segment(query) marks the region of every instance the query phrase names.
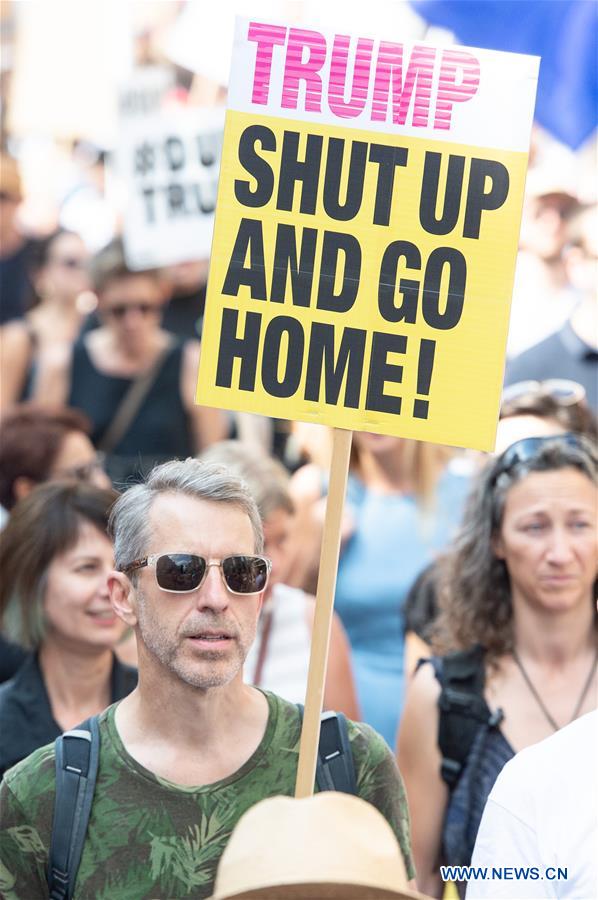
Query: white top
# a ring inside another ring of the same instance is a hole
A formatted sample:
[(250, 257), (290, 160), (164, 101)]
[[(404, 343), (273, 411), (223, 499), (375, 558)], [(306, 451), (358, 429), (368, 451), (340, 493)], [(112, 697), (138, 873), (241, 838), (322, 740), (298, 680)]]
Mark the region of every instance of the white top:
[[(582, 717), (549, 738), (520, 752), (504, 767), (490, 794), (480, 826), (472, 861), (472, 867), (488, 867), (488, 878), (469, 881), (466, 898), (518, 898), (575, 898), (579, 900), (596, 900), (598, 894), (598, 710)], [(538, 867), (538, 875), (528, 872), (528, 878), (507, 880), (490, 877), (492, 867)], [(566, 869), (566, 879), (552, 880), (558, 876), (548, 867)]]
[[(306, 595), (304, 591), (281, 584), (276, 584), (272, 590), (273, 618), (268, 643), (268, 649), (259, 686), (276, 694), (291, 702), (304, 703), (305, 699), (310, 653), (311, 638), (306, 618)], [(263, 618), (259, 622), (256, 638), (247, 657), (244, 668), (244, 680), (248, 683), (252, 684), (256, 667), (262, 632)]]

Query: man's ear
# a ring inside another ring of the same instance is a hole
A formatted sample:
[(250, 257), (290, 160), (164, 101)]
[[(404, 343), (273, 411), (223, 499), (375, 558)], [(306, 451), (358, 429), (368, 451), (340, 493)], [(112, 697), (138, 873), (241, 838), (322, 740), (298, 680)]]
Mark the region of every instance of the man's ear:
[(108, 577), (108, 586), (110, 594), (110, 599), (112, 607), (116, 614), (130, 627), (135, 627), (137, 623), (136, 604), (136, 597), (135, 590), (128, 577), (123, 573), (116, 571), (111, 571)]

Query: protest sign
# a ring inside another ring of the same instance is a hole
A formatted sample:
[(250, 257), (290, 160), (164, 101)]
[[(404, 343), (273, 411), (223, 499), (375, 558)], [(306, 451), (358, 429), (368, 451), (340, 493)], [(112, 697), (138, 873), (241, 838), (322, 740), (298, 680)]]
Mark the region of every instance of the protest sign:
[(539, 60), (535, 58), (467, 48), (403, 43), (395, 34), (376, 38), (237, 19), (197, 396), (202, 404), (336, 426), (296, 794), (312, 793), (339, 546), (339, 534), (352, 430), (364, 430), (488, 451), (494, 443)]
[(488, 450), (494, 442), (538, 64), (536, 57), (345, 36), (238, 20), (212, 258), (197, 399), (216, 406)]
[[(158, 110), (145, 114), (137, 107), (137, 112), (122, 116), (117, 152), (117, 171), (126, 188), (123, 230), (124, 246), (128, 265), (135, 270), (157, 267), (208, 257), (210, 251), (222, 141), (222, 114), (218, 111), (210, 112), (191, 107)], [(139, 104), (139, 96), (131, 95)]]

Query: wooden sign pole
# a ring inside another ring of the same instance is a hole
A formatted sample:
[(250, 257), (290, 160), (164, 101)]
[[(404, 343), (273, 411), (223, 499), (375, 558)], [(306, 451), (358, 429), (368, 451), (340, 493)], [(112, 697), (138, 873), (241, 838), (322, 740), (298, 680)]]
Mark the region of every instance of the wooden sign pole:
[(321, 716), (323, 701), (340, 545), (341, 522), (347, 482), (352, 435), (352, 431), (335, 428), (333, 434), (333, 443), (329, 486), (322, 542), (310, 660), (295, 793), (297, 799), (313, 795), (314, 789)]

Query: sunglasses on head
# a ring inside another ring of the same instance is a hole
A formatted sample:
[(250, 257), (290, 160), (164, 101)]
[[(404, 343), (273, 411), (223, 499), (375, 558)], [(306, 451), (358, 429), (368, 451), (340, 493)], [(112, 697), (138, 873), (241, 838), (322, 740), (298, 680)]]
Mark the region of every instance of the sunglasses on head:
[(533, 380), (527, 380), (515, 383), (505, 388), (502, 395), (502, 403), (506, 404), (516, 401), (520, 401), (528, 397), (532, 398), (538, 394), (549, 397), (562, 406), (572, 406), (584, 400), (586, 395), (585, 387), (577, 382), (566, 379), (548, 379), (543, 381)]
[(558, 444), (564, 444), (571, 447), (582, 449), (583, 445), (579, 435), (572, 433), (523, 438), (509, 446), (498, 459), (494, 478), (495, 482), (500, 475), (509, 471), (516, 465), (524, 463), (533, 458), (542, 447), (549, 443)]
[(157, 584), (164, 591), (175, 593), (187, 593), (197, 590), (204, 582), (210, 567), (219, 566), (225, 586), (233, 594), (248, 595), (260, 593), (266, 588), (271, 568), (271, 562), (267, 558), (259, 556), (231, 555), (221, 560), (208, 560), (201, 556), (187, 553), (155, 554), (136, 560), (119, 569), (126, 574), (140, 568), (153, 566)]
[(115, 304), (105, 309), (105, 314), (121, 321), (131, 311), (138, 311), (144, 316), (161, 314), (162, 306), (141, 301), (136, 303), (124, 304)]

